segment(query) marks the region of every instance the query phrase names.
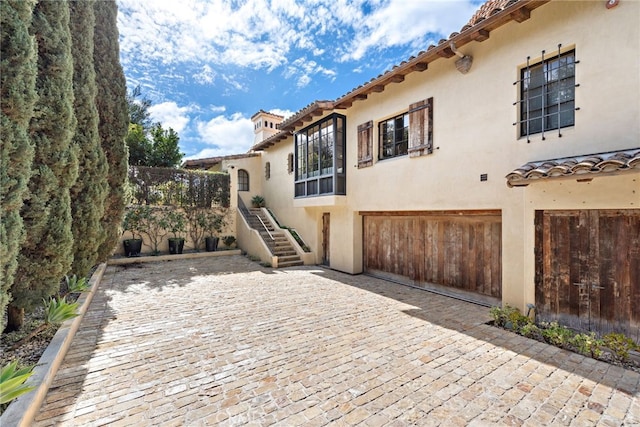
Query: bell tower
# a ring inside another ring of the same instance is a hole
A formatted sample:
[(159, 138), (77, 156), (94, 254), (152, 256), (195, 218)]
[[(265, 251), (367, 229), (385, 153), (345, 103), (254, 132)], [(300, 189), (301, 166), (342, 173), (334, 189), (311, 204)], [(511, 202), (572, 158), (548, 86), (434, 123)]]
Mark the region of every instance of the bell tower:
[(254, 145), (262, 141), (279, 132), (280, 125), (284, 118), (283, 116), (282, 116), (267, 112), (262, 109), (251, 117), (254, 127)]

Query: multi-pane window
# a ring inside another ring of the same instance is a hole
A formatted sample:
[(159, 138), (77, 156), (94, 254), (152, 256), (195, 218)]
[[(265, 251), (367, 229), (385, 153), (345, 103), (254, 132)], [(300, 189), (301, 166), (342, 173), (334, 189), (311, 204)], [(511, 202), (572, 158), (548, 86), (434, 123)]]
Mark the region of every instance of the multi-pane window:
[(296, 133), (295, 138), (295, 196), (299, 197), (329, 194), (345, 194), (346, 190), (345, 151), (345, 117), (338, 114), (333, 114)]
[[(433, 131), (434, 101), (431, 97), (414, 103), (410, 104), (408, 112), (393, 118), (378, 122), (378, 159), (384, 159), (408, 154), (411, 157), (420, 157), (433, 153)], [(373, 122), (370, 120), (359, 125), (357, 129), (358, 147), (358, 159), (357, 168), (363, 168), (372, 166), (374, 157), (373, 142), (375, 130)]]
[(408, 151), (409, 129), (409, 114), (405, 113), (379, 123), (379, 142), (380, 146), (379, 155), (380, 159), (389, 158), (399, 156), (406, 155)]
[(239, 169), (241, 170), (238, 170), (238, 191), (249, 191), (249, 175), (247, 171), (243, 169)]
[(520, 135), (525, 136), (574, 125), (575, 109), (575, 51), (571, 51), (561, 55), (557, 55), (532, 66), (528, 66), (521, 71), (520, 113)]

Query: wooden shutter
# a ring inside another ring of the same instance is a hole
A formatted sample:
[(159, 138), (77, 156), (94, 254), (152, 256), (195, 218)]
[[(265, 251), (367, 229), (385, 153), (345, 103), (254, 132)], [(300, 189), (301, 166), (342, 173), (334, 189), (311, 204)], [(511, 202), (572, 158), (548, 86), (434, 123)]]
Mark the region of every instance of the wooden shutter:
[(373, 162), (373, 122), (369, 121), (358, 126), (358, 168), (362, 168), (372, 166)]
[(433, 97), (410, 105), (409, 110), (409, 138), (408, 151), (410, 157), (415, 157), (433, 153)]
[(289, 174), (293, 173), (294, 169), (294, 155), (293, 153), (289, 153), (288, 156), (288, 164), (287, 169)]

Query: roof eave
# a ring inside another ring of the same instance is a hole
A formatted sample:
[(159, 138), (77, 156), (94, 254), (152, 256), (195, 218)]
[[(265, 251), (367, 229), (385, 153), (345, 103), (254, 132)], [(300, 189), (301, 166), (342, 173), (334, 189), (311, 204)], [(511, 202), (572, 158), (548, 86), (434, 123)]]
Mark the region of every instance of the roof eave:
[(494, 13), (487, 18), (483, 19), (471, 26), (467, 25), (461, 29), (461, 33), (453, 32), (448, 39), (442, 39), (437, 46), (432, 45), (426, 50), (394, 67), (385, 73), (354, 89), (334, 102), (334, 109), (347, 109), (356, 101), (366, 99), (372, 93), (382, 92), (388, 84), (402, 82), (405, 76), (414, 72), (421, 72), (427, 70), (430, 63), (441, 58), (452, 58), (455, 54), (449, 45), (454, 42), (456, 49), (473, 41), (481, 42), (489, 38), (490, 32), (511, 21), (522, 22), (529, 19), (531, 11), (552, 0), (519, 0)]
[(355, 101), (367, 99), (370, 94), (384, 91), (387, 84), (404, 82), (405, 76), (413, 72), (421, 72), (427, 70), (430, 63), (440, 58), (452, 58), (455, 54), (450, 46), (453, 41), (457, 49), (473, 41), (481, 42), (488, 39), (491, 31), (511, 21), (522, 22), (530, 18), (531, 11), (552, 0), (514, 0), (503, 9), (494, 9), (487, 18), (482, 18), (473, 25), (466, 25), (462, 28), (460, 33), (453, 32), (448, 39), (442, 39), (437, 46), (432, 45), (426, 50), (394, 67), (390, 70), (362, 85), (334, 101), (315, 101), (281, 123), (279, 133), (268, 138), (253, 146), (249, 151), (260, 151), (272, 146), (285, 139), (298, 128), (329, 111), (350, 108)]

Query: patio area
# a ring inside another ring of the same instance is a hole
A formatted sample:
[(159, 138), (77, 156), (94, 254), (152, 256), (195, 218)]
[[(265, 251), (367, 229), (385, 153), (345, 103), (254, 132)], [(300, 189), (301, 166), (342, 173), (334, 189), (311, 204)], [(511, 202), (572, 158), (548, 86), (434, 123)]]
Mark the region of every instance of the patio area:
[(98, 426), (136, 426), (281, 425), (285, 426), (364, 425), (368, 426), (457, 425), (640, 425), (640, 374), (584, 357), (488, 326), (488, 308), (362, 275), (354, 276), (316, 267), (268, 269), (239, 255), (221, 257), (109, 266), (42, 407), (33, 425)]

